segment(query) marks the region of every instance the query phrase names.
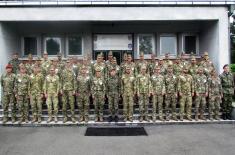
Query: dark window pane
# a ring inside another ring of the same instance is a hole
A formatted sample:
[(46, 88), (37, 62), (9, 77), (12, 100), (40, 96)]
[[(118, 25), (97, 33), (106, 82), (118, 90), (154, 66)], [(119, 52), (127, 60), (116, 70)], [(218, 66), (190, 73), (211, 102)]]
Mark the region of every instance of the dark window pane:
[(152, 54), (153, 48), (153, 44), (152, 46), (153, 41), (153, 37), (148, 35), (144, 36), (145, 35), (141, 35), (140, 37), (139, 35), (139, 50), (140, 52), (144, 52), (144, 54)]
[(69, 37), (68, 40), (68, 45), (69, 43), (68, 48), (69, 51), (68, 52), (69, 55), (82, 55), (82, 37), (76, 36), (72, 37)]
[(46, 38), (46, 50), (49, 56), (50, 55), (56, 55), (59, 51), (60, 53), (61, 39), (59, 38), (54, 37), (50, 38)]
[(185, 49), (184, 50), (186, 54), (191, 54), (192, 53), (196, 54), (196, 36), (185, 36)]
[(36, 37), (25, 37), (24, 40), (24, 55), (27, 55), (31, 53), (33, 55), (37, 55), (37, 41)]

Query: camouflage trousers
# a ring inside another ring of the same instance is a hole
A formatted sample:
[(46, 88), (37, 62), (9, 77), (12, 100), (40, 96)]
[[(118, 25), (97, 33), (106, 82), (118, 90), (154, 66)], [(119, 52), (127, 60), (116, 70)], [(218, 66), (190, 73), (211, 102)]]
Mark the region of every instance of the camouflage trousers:
[(179, 103), (180, 101), (180, 116), (183, 117), (185, 113), (186, 110), (186, 114), (187, 118), (191, 118), (192, 101), (192, 97), (191, 95), (187, 95), (183, 94), (181, 97)]
[(227, 115), (231, 115), (232, 109), (232, 95), (230, 94), (223, 94), (222, 107), (223, 114)]
[(108, 96), (109, 110), (109, 114), (112, 116), (118, 115), (118, 109), (119, 95), (118, 93), (113, 93), (115, 94), (109, 94)]
[(87, 94), (79, 94), (79, 96), (77, 98), (78, 104), (78, 108), (80, 117), (88, 117), (89, 115), (89, 95)]
[(219, 116), (220, 106), (221, 100), (220, 96), (210, 96), (209, 101), (209, 115), (212, 116), (213, 116), (213, 113), (215, 116)]
[(53, 110), (54, 108), (54, 115), (57, 116), (58, 112), (58, 95), (56, 94), (48, 94), (48, 96), (46, 100), (46, 102), (48, 110), (48, 114), (51, 118), (52, 116)]
[(4, 117), (8, 117), (9, 107), (11, 110), (11, 116), (12, 118), (16, 118), (16, 108), (17, 110), (16, 104), (16, 100), (14, 94), (3, 94), (2, 102), (3, 106), (3, 113)]
[(75, 104), (75, 100), (74, 96), (73, 91), (64, 91), (62, 98), (63, 101), (62, 106), (62, 110), (64, 117), (67, 117), (67, 109), (68, 105), (69, 105), (72, 117), (75, 117), (75, 107), (74, 102)]
[(198, 95), (200, 96), (196, 96), (195, 103), (195, 115), (199, 115), (199, 111), (200, 111), (200, 114), (203, 115), (204, 115), (206, 107), (206, 97), (203, 95)]
[[(176, 117), (176, 109), (177, 99), (175, 95), (176, 94), (166, 94), (165, 99), (165, 105), (166, 113), (166, 117), (169, 118), (170, 112), (175, 119)], [(170, 107), (171, 105), (171, 109)]]
[(158, 110), (159, 119), (160, 118), (162, 118), (163, 114), (163, 95), (153, 95), (153, 112), (152, 117), (155, 118), (156, 118), (157, 108)]
[(149, 99), (149, 95), (145, 93), (141, 93), (139, 96), (139, 106), (140, 116), (143, 117), (147, 117), (148, 115), (148, 111)]
[(19, 95), (17, 98), (17, 103), (19, 107), (19, 112), (21, 120), (22, 119), (28, 119), (29, 113), (29, 108), (28, 95)]
[(98, 93), (97, 91), (94, 95), (93, 103), (95, 107), (95, 113), (96, 117), (103, 117), (103, 112), (104, 106), (105, 96), (104, 92), (100, 91)]
[(123, 94), (123, 112), (124, 118), (127, 118), (132, 119), (133, 117), (133, 101), (134, 103), (133, 96), (135, 95), (131, 95), (127, 94), (129, 95)]
[(41, 117), (42, 113), (42, 104), (43, 102), (41, 94), (33, 94), (30, 99), (31, 106), (32, 110), (33, 116)]

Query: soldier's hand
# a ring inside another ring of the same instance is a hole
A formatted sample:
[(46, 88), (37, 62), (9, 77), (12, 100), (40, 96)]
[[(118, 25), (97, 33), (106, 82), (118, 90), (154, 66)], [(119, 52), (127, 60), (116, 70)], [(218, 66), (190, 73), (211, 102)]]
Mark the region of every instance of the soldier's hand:
[(208, 93), (205, 93), (205, 97), (208, 97)]
[[(179, 96), (182, 96), (182, 93), (179, 93)], [(177, 93), (176, 96), (177, 98)]]
[(192, 98), (194, 95), (194, 93), (192, 93)]
[(43, 95), (45, 96), (46, 99), (48, 96), (48, 94)]
[(44, 96), (44, 94), (41, 94), (41, 98), (45, 97)]

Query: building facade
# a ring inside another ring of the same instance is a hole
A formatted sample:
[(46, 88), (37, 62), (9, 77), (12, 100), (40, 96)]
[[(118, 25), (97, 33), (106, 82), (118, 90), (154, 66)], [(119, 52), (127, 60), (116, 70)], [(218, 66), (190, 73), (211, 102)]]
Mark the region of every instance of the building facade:
[(95, 58), (96, 54), (101, 51), (107, 56), (108, 51), (112, 50), (120, 63), (124, 52), (132, 53), (136, 60), (141, 50), (145, 52), (145, 58), (149, 58), (150, 54), (155, 53), (158, 58), (169, 52), (173, 59), (182, 52), (189, 54), (193, 53), (198, 57), (206, 51), (208, 52), (218, 71), (221, 72), (223, 65), (230, 62), (229, 28), (229, 21), (228, 12), (231, 5), (235, 2), (230, 0), (219, 1), (201, 0), (173, 0), (169, 1), (141, 0), (108, 0), (82, 0), (84, 1), (77, 0), (73, 1), (65, 0), (53, 1), (44, 0), (38, 1), (32, 0), (30, 1), (27, 0), (23, 1), (0, 1), (0, 44), (1, 50), (0, 65), (0, 72), (4, 72), (4, 67), (10, 59), (13, 52), (18, 52), (23, 60), (30, 52), (35, 56), (40, 56), (46, 50), (51, 58), (59, 52), (63, 54), (65, 58), (69, 56), (76, 56), (80, 59), (89, 54)]

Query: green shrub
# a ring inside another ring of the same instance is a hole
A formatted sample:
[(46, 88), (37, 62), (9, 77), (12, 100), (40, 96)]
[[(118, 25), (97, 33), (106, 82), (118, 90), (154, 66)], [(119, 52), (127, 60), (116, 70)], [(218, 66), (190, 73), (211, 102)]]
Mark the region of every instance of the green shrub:
[(235, 64), (230, 64), (230, 66), (231, 72), (235, 73)]

